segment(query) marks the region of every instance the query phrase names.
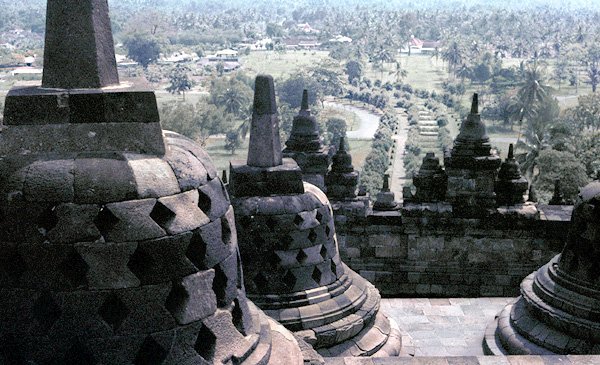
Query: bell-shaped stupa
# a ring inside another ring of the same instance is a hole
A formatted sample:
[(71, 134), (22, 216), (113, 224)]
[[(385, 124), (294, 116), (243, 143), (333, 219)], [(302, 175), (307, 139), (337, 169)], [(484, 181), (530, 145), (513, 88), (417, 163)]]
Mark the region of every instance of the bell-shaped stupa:
[(488, 354), (513, 354), (517, 355), (530, 354), (542, 355), (565, 354), (600, 354), (600, 181), (594, 181), (581, 190), (573, 211), (567, 241), (561, 253), (541, 268), (524, 279), (521, 285), (521, 295), (516, 302), (504, 308), (488, 328), (484, 342), (484, 348)]
[(318, 187), (322, 190), (326, 189), (325, 180), (325, 176), (328, 172), (330, 161), (328, 150), (322, 143), (318, 124), (316, 119), (311, 113), (308, 100), (308, 90), (304, 90), (299, 114), (294, 117), (291, 131), (289, 139), (285, 143), (286, 147), (283, 151), (283, 157), (293, 158), (298, 164), (302, 171), (304, 180)]
[(452, 205), (454, 214), (460, 216), (476, 216), (493, 211), (496, 206), (495, 182), (498, 169), (501, 163), (499, 156), (491, 150), (491, 146), (487, 135), (485, 126), (481, 120), (479, 109), (478, 94), (474, 94), (472, 102), (471, 112), (461, 126), (460, 132), (455, 141), (452, 149), (445, 157), (444, 165), (448, 180), (446, 198)]
[[(229, 187), (236, 216), (240, 249), (245, 275), (245, 282), (250, 298), (268, 314), (310, 344), (323, 356), (394, 356), (400, 352), (401, 337), (395, 324), (379, 311), (380, 294), (376, 288), (345, 265), (340, 259), (331, 206), (325, 194), (311, 183), (302, 183), (302, 172), (294, 160), (281, 157), (281, 147), (278, 139), (270, 137), (279, 135), (273, 80), (270, 76), (257, 76), (251, 139), (248, 161), (232, 162)], [(274, 153), (265, 156), (264, 150)]]
[(6, 98), (5, 126), (0, 133), (0, 346), (0, 364), (185, 364), (232, 363), (255, 364), (303, 363), (298, 343), (287, 330), (270, 319), (245, 298), (233, 211), (225, 189), (208, 155), (197, 144), (182, 136), (161, 130), (154, 93), (118, 80), (107, 0), (49, 0), (43, 86), (12, 89)]

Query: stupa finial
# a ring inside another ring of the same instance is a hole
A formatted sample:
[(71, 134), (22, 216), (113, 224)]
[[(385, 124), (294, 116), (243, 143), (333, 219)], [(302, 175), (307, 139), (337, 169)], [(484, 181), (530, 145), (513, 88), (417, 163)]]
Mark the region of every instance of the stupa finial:
[(260, 75), (256, 77), (255, 86), (254, 102), (250, 136), (249, 149), (247, 164), (254, 167), (274, 167), (282, 164), (282, 152), (279, 131), (279, 120), (277, 114), (277, 108), (275, 94), (274, 82), (272, 76), (268, 75)]
[(107, 0), (49, 0), (47, 4), (46, 34), (44, 56), (44, 68), (42, 84), (43, 88), (74, 89), (102, 88), (107, 86), (119, 84), (119, 80), (114, 50), (114, 45)]
[(308, 90), (304, 88), (303, 93), (301, 105), (301, 110), (304, 111), (308, 111), (309, 109), (308, 94)]
[(474, 93), (472, 100), (471, 113), (472, 114), (479, 114), (479, 108), (478, 93)]

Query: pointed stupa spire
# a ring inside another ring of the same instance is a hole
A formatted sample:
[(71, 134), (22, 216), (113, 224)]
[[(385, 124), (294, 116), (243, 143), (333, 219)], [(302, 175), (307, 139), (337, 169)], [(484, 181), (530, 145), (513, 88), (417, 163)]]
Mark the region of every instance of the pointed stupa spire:
[(301, 103), (301, 112), (306, 112), (310, 113), (310, 111), (308, 99), (308, 90), (306, 89), (304, 89)]
[(251, 127), (248, 158), (247, 165), (255, 167), (274, 167), (282, 164), (282, 158), (281, 145), (279, 131), (279, 122), (275, 95), (274, 82), (272, 76), (268, 75), (257, 75), (255, 83), (255, 88), (253, 112)]
[(390, 191), (389, 184), (389, 174), (385, 174), (383, 180), (383, 186), (381, 191), (384, 192), (388, 192)]
[(479, 106), (478, 93), (474, 93), (473, 98), (472, 96), (471, 114), (479, 114)]
[(47, 6), (46, 32), (44, 56), (44, 68), (42, 86), (46, 88), (73, 89), (80, 89), (99, 88), (119, 84), (109, 12), (107, 0), (49, 0)]
[(341, 136), (338, 150), (339, 153), (343, 153), (347, 152), (345, 146), (345, 136)]
[(512, 143), (509, 145), (509, 149), (507, 159), (510, 160), (514, 159), (514, 147)]

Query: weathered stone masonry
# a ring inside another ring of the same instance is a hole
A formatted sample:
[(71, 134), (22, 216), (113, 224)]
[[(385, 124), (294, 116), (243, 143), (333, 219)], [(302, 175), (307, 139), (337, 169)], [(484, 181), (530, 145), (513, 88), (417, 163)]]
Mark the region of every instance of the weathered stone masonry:
[(518, 296), (521, 280), (546, 262), (561, 250), (567, 230), (570, 213), (569, 207), (539, 207), (542, 213), (540, 218), (527, 218), (500, 213), (496, 215), (480, 218), (467, 218), (453, 217), (447, 205), (432, 203), (429, 210), (421, 212), (381, 212), (362, 217), (336, 214), (336, 226), (341, 257), (350, 267), (375, 285), (384, 296)]

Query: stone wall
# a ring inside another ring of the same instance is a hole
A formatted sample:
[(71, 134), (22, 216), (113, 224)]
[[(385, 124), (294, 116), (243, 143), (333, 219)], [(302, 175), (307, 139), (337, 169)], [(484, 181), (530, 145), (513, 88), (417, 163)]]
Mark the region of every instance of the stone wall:
[(452, 215), (450, 206), (436, 203), (418, 209), (372, 213), (363, 218), (340, 213), (335, 216), (339, 247), (344, 262), (376, 286), (385, 296), (436, 297), (519, 296), (519, 285), (523, 278), (547, 262), (563, 248), (572, 206), (540, 206), (537, 214), (527, 216), (510, 211), (498, 210), (496, 214), (475, 218), (460, 218)]

